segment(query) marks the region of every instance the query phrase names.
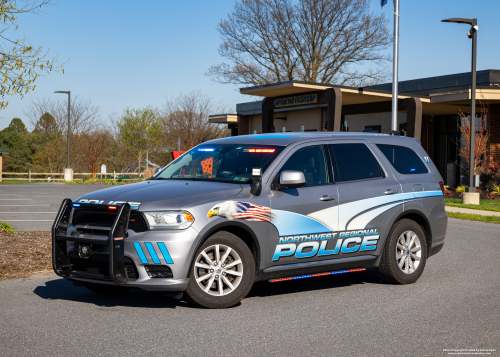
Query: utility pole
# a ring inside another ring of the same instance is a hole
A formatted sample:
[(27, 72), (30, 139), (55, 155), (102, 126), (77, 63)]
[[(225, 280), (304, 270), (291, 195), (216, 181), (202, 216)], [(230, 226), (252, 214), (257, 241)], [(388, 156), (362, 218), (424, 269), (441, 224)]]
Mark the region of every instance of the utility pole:
[(73, 171), (70, 166), (70, 114), (71, 110), (70, 99), (70, 91), (56, 91), (53, 93), (63, 93), (68, 95), (68, 113), (67, 134), (67, 166), (64, 172), (64, 180), (67, 181), (73, 181)]

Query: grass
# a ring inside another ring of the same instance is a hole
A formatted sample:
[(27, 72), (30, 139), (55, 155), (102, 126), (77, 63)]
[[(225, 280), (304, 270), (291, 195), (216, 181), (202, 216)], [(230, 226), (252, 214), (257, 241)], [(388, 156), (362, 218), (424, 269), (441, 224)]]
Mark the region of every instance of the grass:
[(49, 182), (47, 180), (43, 181), (33, 181), (29, 182), (28, 180), (24, 181), (26, 180), (9, 180), (4, 178), (0, 183), (1, 184), (25, 184), (42, 183), (60, 183), (63, 181), (52, 181), (52, 180)]
[(500, 212), (500, 199), (498, 200), (484, 199), (480, 200), (480, 205), (462, 204), (462, 199), (458, 198), (444, 198), (447, 206), (471, 209), (482, 210)]
[(470, 214), (453, 212), (447, 212), (449, 218), (454, 218), (466, 220), (476, 221), (490, 223), (500, 224), (500, 216), (486, 216), (474, 214)]
[(12, 233), (16, 233), (11, 225), (5, 222), (6, 221), (1, 221), (0, 224), (0, 232)]

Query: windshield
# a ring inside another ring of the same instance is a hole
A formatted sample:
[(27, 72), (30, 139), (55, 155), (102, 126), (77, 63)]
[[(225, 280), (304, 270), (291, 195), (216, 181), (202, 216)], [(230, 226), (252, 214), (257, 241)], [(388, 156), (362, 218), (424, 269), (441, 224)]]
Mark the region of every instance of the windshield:
[(218, 145), (201, 145), (189, 151), (170, 164), (162, 171), (153, 178), (158, 179), (202, 180), (211, 181), (241, 183), (246, 183), (251, 182), (251, 174), (253, 168), (261, 168), (263, 172), (280, 152), (284, 149), (280, 146), (258, 145), (220, 144)]

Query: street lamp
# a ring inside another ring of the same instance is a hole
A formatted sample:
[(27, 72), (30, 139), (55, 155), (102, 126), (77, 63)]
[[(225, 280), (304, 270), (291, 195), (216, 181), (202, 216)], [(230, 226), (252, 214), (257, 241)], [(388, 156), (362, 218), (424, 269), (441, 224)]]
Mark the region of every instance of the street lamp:
[(67, 166), (64, 173), (64, 180), (67, 181), (72, 181), (73, 179), (73, 173), (71, 168), (70, 167), (70, 91), (56, 91), (53, 93), (61, 93), (68, 94), (68, 114), (67, 135)]
[(478, 28), (477, 23), (477, 19), (457, 18), (450, 18), (441, 21), (443, 22), (460, 23), (467, 24), (471, 26), (469, 33), (467, 34), (468, 38), (472, 39), (472, 67), (471, 102), (470, 125), (470, 131), (469, 176), (469, 186), (467, 192), (476, 193), (475, 176), (474, 154), (475, 136), (476, 131), (475, 127), (476, 117), (475, 103), (476, 91), (476, 63), (477, 41), (477, 32)]

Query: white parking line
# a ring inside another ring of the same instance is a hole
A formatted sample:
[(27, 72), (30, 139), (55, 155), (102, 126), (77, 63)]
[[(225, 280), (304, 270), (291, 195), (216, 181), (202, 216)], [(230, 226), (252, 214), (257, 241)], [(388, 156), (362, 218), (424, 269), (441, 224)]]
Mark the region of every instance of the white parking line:
[(16, 199), (4, 198), (0, 198), (0, 201), (15, 200), (33, 200), (31, 199)]
[(14, 205), (10, 204), (12, 205), (0, 205), (0, 207), (20, 207), (35, 206), (39, 207), (40, 206), (51, 206), (47, 204), (35, 205)]
[(1, 214), (54, 214), (59, 212), (12, 212), (0, 211)]
[(52, 222), (55, 220), (10, 220), (10, 219), (7, 221), (12, 222), (32, 222), (36, 221), (38, 222), (43, 221)]

